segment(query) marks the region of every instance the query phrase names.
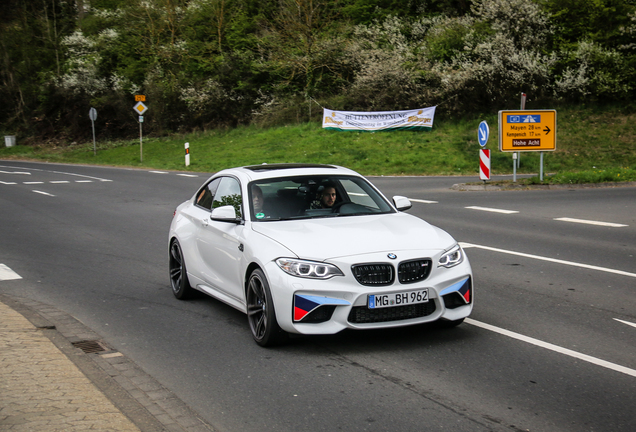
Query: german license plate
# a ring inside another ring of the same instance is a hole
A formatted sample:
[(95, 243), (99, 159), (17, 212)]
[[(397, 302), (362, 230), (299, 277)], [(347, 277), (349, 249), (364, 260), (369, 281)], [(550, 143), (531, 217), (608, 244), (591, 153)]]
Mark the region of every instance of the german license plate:
[(370, 309), (392, 307), (414, 304), (424, 303), (429, 302), (428, 289), (422, 289), (418, 290), (395, 293), (374, 295), (368, 295), (368, 308)]

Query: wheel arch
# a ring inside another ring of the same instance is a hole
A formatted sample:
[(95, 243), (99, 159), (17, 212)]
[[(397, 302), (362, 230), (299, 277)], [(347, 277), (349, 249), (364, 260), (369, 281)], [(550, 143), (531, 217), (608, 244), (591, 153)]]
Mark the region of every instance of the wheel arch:
[(259, 264), (255, 262), (251, 262), (247, 267), (244, 276), (244, 294), (246, 299), (247, 297), (247, 293), (249, 281), (250, 276), (254, 270), (259, 269), (265, 273), (263, 269)]

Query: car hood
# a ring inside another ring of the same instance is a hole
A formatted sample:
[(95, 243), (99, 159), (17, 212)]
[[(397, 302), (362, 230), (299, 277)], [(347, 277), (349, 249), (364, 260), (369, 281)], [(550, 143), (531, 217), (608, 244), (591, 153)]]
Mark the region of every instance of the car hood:
[(444, 250), (454, 245), (455, 241), (448, 233), (414, 216), (404, 213), (394, 213), (392, 214), (308, 219), (273, 222), (259, 222), (251, 224), (253, 230), (278, 242), (301, 258), (322, 261), (340, 257), (379, 252), (394, 252), (410, 250)]

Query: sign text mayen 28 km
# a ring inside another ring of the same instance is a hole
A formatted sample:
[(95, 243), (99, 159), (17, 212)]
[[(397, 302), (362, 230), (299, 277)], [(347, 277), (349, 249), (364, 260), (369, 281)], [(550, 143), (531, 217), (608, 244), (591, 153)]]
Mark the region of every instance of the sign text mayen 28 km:
[(506, 152), (541, 151), (552, 151), (556, 150), (556, 110), (521, 110), (519, 111), (499, 111), (499, 151)]

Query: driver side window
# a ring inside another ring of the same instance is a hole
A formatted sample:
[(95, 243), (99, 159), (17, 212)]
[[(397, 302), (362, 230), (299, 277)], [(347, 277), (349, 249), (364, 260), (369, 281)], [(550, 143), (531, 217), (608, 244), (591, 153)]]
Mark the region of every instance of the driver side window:
[(228, 205), (234, 206), (237, 216), (241, 218), (243, 217), (242, 206), (242, 198), (240, 184), (235, 178), (229, 177), (222, 177), (221, 179), (212, 203), (212, 209)]

